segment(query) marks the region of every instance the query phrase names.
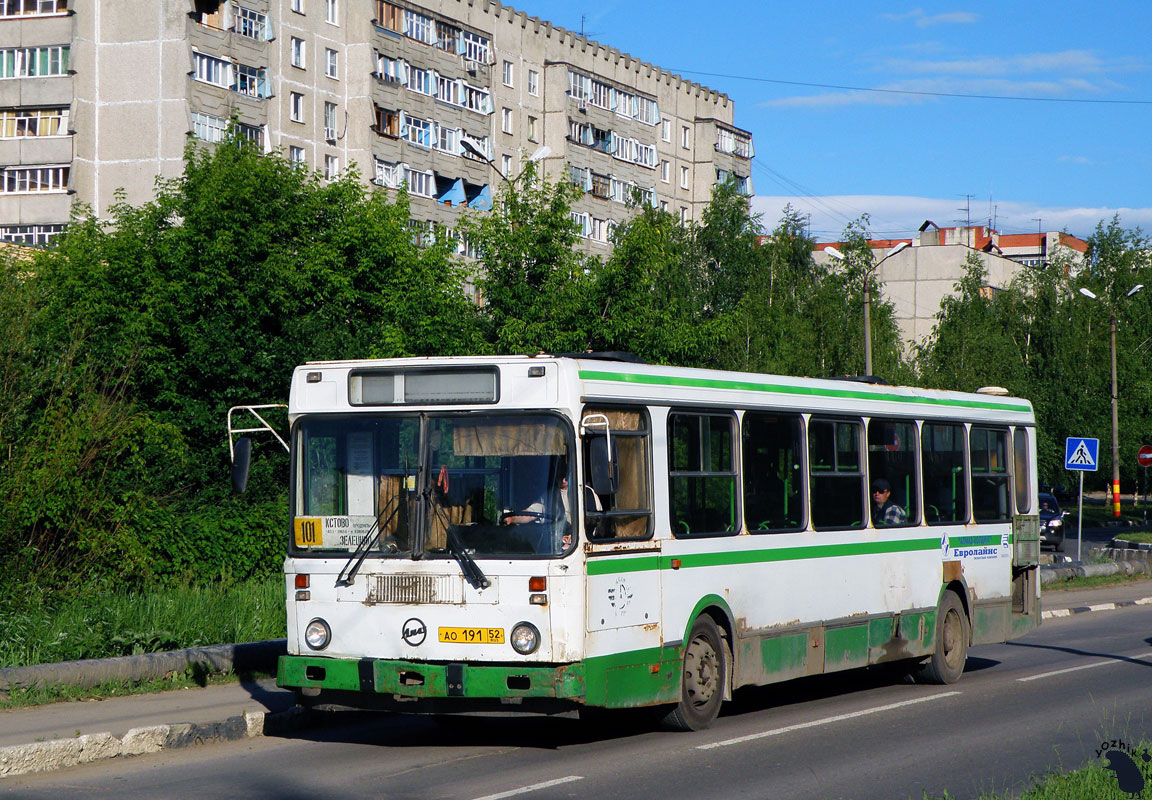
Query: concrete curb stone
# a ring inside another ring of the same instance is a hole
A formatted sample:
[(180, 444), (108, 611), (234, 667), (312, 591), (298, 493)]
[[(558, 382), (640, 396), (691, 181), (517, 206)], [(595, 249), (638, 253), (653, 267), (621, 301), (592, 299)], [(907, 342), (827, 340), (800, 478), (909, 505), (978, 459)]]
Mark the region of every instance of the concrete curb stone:
[(307, 712), (298, 706), (288, 710), (274, 713), (250, 712), (218, 722), (198, 725), (190, 723), (163, 724), (131, 729), (120, 739), (110, 733), (87, 734), (71, 739), (62, 739), (0, 748), (0, 778), (71, 767), (120, 756), (134, 756), (187, 747), (215, 741), (227, 741), (288, 732), (307, 725)]

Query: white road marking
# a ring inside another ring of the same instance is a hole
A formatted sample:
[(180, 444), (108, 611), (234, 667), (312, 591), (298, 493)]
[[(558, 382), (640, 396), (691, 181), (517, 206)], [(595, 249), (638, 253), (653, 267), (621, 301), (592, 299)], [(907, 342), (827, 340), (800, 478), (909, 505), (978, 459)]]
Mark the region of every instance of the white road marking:
[(1152, 597), (1141, 598), (1136, 600), (1135, 603), (1137, 605), (1141, 605), (1152, 604)]
[(1092, 611), (1096, 611), (1115, 610), (1117, 605), (1113, 602), (1108, 603), (1089, 605), (1088, 608)]
[(961, 691), (950, 691), (862, 710), (811, 721), (713, 743), (698, 746), (698, 749), (710, 749), (737, 744), (749, 741), (783, 734), (803, 729), (815, 727), (917, 704), (941, 699), (961, 694)]
[(563, 784), (582, 780), (583, 776), (570, 776), (519, 788), (500, 793), (485, 796), (474, 800), (499, 800), (540, 790)]
[(1042, 612), (1042, 618), (1053, 618), (1068, 617), (1072, 616), (1070, 609), (1059, 609), (1047, 610)]
[(1072, 672), (1109, 665), (1121, 663), (1132, 660), (1141, 660), (1152, 658), (1152, 653), (1143, 652), (1135, 654), (1119, 656), (1113, 659), (1085, 664), (1016, 679), (1019, 682), (1027, 682)]

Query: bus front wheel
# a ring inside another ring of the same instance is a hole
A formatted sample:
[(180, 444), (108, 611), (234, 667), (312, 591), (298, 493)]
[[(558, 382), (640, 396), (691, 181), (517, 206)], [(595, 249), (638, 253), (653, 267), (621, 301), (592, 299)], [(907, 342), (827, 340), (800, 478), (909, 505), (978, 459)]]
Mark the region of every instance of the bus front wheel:
[(681, 700), (664, 718), (665, 724), (677, 730), (688, 731), (702, 730), (710, 726), (717, 716), (724, 697), (727, 671), (727, 651), (720, 632), (714, 621), (706, 615), (697, 619), (693, 625), (683, 654)]
[(937, 616), (936, 625), (936, 644), (934, 653), (920, 668), (917, 678), (922, 682), (938, 684), (951, 684), (957, 682), (963, 673), (966, 661), (969, 638), (969, 623), (960, 600), (954, 591), (944, 591)]

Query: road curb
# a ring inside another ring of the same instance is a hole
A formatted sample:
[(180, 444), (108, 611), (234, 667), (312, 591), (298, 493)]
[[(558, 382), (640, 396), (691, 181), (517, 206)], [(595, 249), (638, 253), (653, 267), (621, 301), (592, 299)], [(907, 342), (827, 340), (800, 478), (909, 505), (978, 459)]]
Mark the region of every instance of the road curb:
[(1152, 604), (1152, 597), (1146, 597), (1135, 600), (1104, 603), (1042, 611), (1041, 618), (1046, 619), (1069, 617), (1073, 615), (1098, 611), (1114, 610), (1122, 608)]
[(9, 777), (66, 768), (122, 756), (129, 757), (220, 741), (227, 741), (285, 733), (307, 725), (307, 712), (298, 706), (281, 712), (249, 712), (218, 722), (198, 724), (176, 723), (133, 728), (120, 738), (106, 732), (82, 735), (71, 739), (60, 739), (0, 748), (0, 778)]

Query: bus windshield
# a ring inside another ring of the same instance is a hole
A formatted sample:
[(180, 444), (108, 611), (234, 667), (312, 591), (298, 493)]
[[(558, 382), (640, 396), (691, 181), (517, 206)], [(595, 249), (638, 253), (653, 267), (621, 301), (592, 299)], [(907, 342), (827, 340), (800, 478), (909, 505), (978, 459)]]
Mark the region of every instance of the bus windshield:
[(542, 414), (393, 415), (303, 418), (294, 432), (294, 552), (303, 553), (353, 552), (363, 544), (370, 554), (388, 556), (451, 555), (460, 549), (472, 557), (545, 557), (562, 555), (574, 547), (571, 441), (571, 426), (560, 417)]

